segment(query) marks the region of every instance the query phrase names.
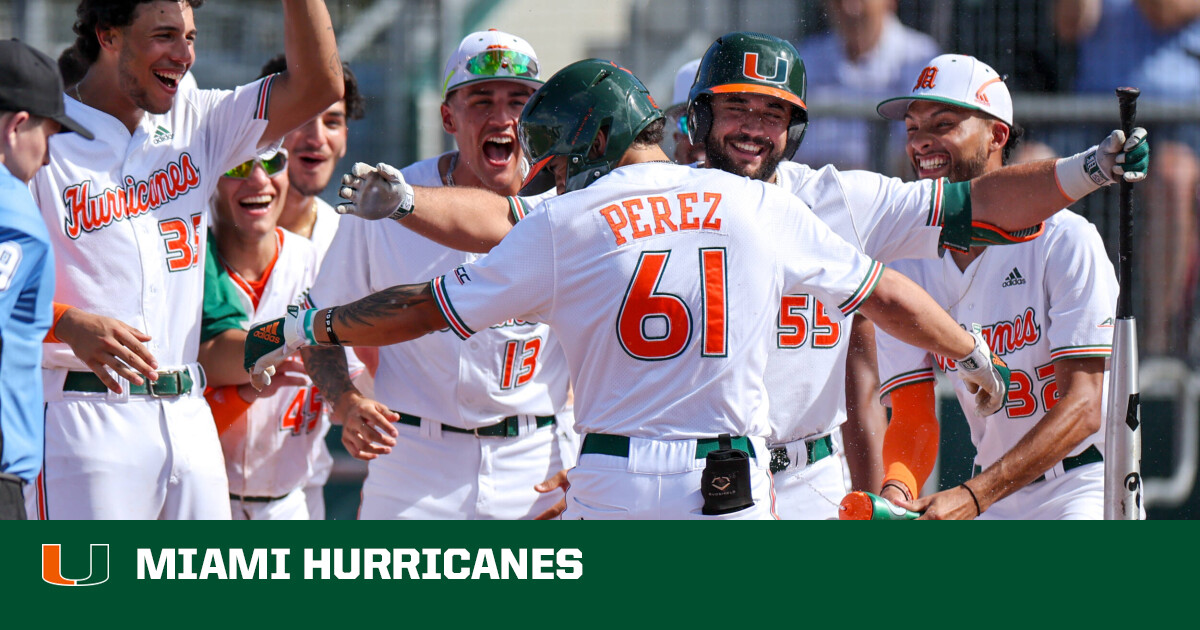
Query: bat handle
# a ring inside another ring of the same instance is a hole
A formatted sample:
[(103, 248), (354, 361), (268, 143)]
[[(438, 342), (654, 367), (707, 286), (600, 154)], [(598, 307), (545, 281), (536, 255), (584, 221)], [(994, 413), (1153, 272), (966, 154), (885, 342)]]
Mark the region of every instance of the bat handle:
[(1127, 137), (1131, 133), (1135, 123), (1137, 109), (1136, 104), (1141, 91), (1137, 88), (1129, 87), (1120, 87), (1116, 89), (1119, 104), (1121, 127)]

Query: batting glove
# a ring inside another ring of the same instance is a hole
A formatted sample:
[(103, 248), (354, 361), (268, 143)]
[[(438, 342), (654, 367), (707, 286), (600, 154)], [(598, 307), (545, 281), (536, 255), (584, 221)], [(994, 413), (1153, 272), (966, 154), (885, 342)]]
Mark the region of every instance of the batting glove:
[(351, 214), (369, 220), (377, 220), (387, 218), (399, 220), (411, 213), (414, 205), (414, 190), (405, 180), (400, 171), (385, 163), (380, 163), (375, 167), (359, 162), (352, 167), (352, 172), (343, 175), (339, 196), (350, 202), (337, 205), (336, 211), (340, 214)]
[(978, 415), (986, 417), (995, 413), (1004, 407), (1010, 383), (1010, 371), (1004, 361), (993, 353), (982, 336), (979, 325), (975, 324), (972, 334), (975, 340), (975, 347), (971, 353), (956, 362), (959, 373), (969, 392), (975, 395), (975, 410)]
[(1062, 191), (1076, 201), (1097, 189), (1122, 179), (1130, 183), (1143, 181), (1148, 171), (1150, 150), (1146, 129), (1138, 127), (1127, 138), (1122, 130), (1115, 130), (1099, 144), (1082, 153), (1058, 160), (1056, 164), (1056, 176)]
[(275, 372), (275, 366), (296, 350), (303, 347), (317, 345), (312, 328), (312, 323), (317, 309), (301, 310), (296, 305), (288, 306), (287, 316), (253, 326), (248, 333), (244, 349), (244, 368), (251, 373), (251, 385), (260, 391), (269, 385)]

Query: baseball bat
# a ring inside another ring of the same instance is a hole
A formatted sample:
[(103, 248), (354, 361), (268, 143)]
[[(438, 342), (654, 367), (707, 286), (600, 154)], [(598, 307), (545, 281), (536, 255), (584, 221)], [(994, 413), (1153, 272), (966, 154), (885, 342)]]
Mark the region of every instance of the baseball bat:
[[(1132, 307), (1133, 200), (1132, 184), (1122, 179), (1119, 184), (1119, 290), (1112, 352), (1105, 438), (1104, 519), (1109, 520), (1139, 520), (1142, 511), (1143, 489), (1141, 475), (1141, 430), (1136, 323)], [(1140, 92), (1137, 88), (1121, 87), (1116, 90), (1119, 103), (1121, 126), (1128, 138), (1134, 126), (1137, 100)]]
[(920, 514), (897, 506), (888, 500), (872, 493), (858, 491), (847, 494), (843, 499), (839, 507), (839, 520), (910, 520), (918, 518)]

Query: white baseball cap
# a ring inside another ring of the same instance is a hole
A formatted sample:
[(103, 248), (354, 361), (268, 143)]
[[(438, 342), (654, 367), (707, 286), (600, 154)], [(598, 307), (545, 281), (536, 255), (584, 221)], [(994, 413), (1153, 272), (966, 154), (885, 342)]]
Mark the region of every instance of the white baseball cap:
[(697, 58), (686, 63), (680, 67), (675, 76), (674, 89), (671, 104), (667, 109), (671, 109), (687, 105), (690, 90), (696, 78), (702, 58)]
[(530, 44), (521, 38), (495, 29), (472, 33), (464, 38), (445, 66), (443, 81), (443, 99), (453, 90), (470, 83), (493, 80), (508, 80), (530, 85), (536, 90), (544, 83), (539, 78), (539, 66), (536, 54)]
[(1002, 79), (993, 68), (973, 57), (965, 55), (945, 54), (934, 58), (919, 74), (909, 96), (892, 98), (882, 101), (877, 107), (877, 112), (886, 119), (903, 120), (910, 104), (915, 100), (924, 100), (941, 102), (986, 113), (1012, 127), (1013, 121), (1013, 111), (1011, 94)]

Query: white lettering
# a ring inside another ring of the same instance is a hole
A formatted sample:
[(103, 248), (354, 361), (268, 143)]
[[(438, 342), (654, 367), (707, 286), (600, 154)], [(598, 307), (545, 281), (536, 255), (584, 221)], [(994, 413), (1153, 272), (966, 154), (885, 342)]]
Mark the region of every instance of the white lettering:
[(365, 553), (364, 568), (364, 575), (365, 579), (374, 579), (373, 573), (378, 571), (380, 579), (388, 579), (389, 577), (387, 570), (390, 556), (387, 549), (367, 549)]
[(271, 549), (271, 553), (274, 557), (275, 563), (275, 571), (270, 575), (271, 579), (290, 579), (290, 575), (286, 569), (286, 559), (291, 550), (286, 548), (280, 548), (276, 549)]
[(160, 551), (157, 562), (153, 561), (152, 550), (140, 548), (137, 550), (138, 564), (137, 580), (146, 579), (145, 574), (149, 573), (151, 579), (157, 580), (163, 578), (164, 568), (166, 573), (166, 579), (175, 579), (175, 550), (171, 548), (165, 548)]
[(426, 557), (427, 571), (421, 576), (426, 579), (439, 579), (443, 576), (436, 571), (437, 563), (437, 556), (441, 554), (441, 549), (423, 549), (422, 552)]
[(420, 554), (414, 549), (393, 549), (393, 579), (402, 579), (401, 574), (402, 570), (406, 570), (408, 574), (409, 579), (419, 579), (418, 568)]
[(527, 579), (527, 549), (518, 549), (518, 554), (514, 554), (512, 549), (501, 549), (501, 562), (502, 572), (504, 579), (509, 579), (511, 573), (515, 572), (518, 579)]
[(182, 559), (183, 567), (182, 571), (177, 576), (178, 579), (195, 579), (199, 576), (192, 570), (192, 560), (198, 549), (178, 549), (177, 552)]
[[(543, 571), (543, 569), (551, 569), (554, 565), (553, 559), (554, 549), (533, 549), (533, 579), (553, 579), (554, 575), (552, 571)], [(545, 559), (548, 555), (551, 559)]]
[(344, 570), (344, 558), (343, 549), (334, 549), (334, 576), (338, 579), (357, 579), (360, 573), (360, 550), (356, 548), (348, 550), (350, 558), (350, 568), (348, 571)]
[(464, 564), (470, 560), (470, 554), (464, 549), (455, 548), (457, 549), (448, 549), (444, 554), (444, 572), (447, 578), (452, 579), (470, 579), (471, 571), (465, 567), (460, 571), (455, 569), (454, 564), (454, 558), (458, 558), (464, 561)]
[(481, 574), (485, 574), (492, 579), (499, 579), (499, 574), (496, 568), (494, 555), (492, 549), (488, 548), (483, 548), (478, 551), (475, 559), (474, 569), (471, 578), (478, 579)]
[(231, 579), (238, 579), (240, 574), (241, 579), (249, 579), (256, 576), (252, 575), (257, 571), (257, 579), (266, 579), (266, 549), (253, 549), (250, 561), (247, 565), (244, 549), (234, 547), (230, 552), (230, 559), (229, 566)]
[(223, 580), (228, 579), (223, 556), (221, 554), (222, 549), (210, 548), (206, 550), (206, 552), (199, 578), (206, 579), (212, 574), (216, 574), (218, 578)]
[(330, 549), (326, 548), (320, 549), (320, 560), (314, 558), (313, 549), (306, 548), (304, 564), (305, 568), (305, 579), (313, 579), (314, 570), (319, 568), (321, 573), (320, 579), (324, 580), (328, 580), (330, 576)]
[(579, 579), (582, 575), (582, 553), (580, 549), (560, 549), (556, 556), (559, 568), (556, 572), (559, 579)]

